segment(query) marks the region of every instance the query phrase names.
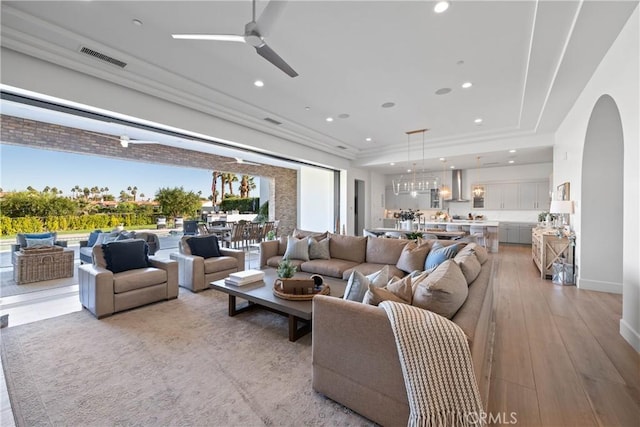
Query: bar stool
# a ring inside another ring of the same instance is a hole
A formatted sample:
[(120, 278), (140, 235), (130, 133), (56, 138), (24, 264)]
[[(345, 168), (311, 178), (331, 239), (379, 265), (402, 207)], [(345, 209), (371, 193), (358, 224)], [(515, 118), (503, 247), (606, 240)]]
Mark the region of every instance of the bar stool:
[(486, 248), (486, 242), (487, 238), (486, 233), (486, 227), (479, 225), (471, 225), (469, 231), (471, 236), (476, 236), (477, 242), (482, 246)]

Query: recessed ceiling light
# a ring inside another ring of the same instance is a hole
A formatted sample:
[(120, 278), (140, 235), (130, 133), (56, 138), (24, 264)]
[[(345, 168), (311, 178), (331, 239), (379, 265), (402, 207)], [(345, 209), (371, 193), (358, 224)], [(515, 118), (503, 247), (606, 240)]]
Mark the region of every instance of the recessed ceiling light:
[(144, 23), (140, 20), (138, 19), (134, 19), (133, 18), (132, 23), (137, 26), (142, 26), (143, 24)]
[(343, 113), (338, 115), (338, 118), (345, 119), (350, 117), (350, 115), (345, 113)]
[(515, 163), (515, 161), (513, 160), (509, 160), (508, 163), (511, 164)]
[(257, 87), (262, 87), (264, 86), (264, 82), (260, 80), (256, 80), (255, 82), (254, 80), (254, 85)]
[(391, 161), (390, 166), (395, 166), (395, 164), (396, 163), (392, 162)]
[(483, 119), (481, 118), (476, 118), (474, 121), (474, 123), (479, 124), (483, 122)]
[(411, 169), (407, 169), (407, 171), (409, 174), (412, 170)]
[(386, 102), (382, 104), (382, 108), (391, 108), (395, 106), (395, 103), (393, 102)]
[(367, 137), (366, 139), (365, 137), (365, 141), (370, 142), (372, 141), (372, 138), (371, 137)]
[(435, 94), (440, 95), (444, 95), (449, 93), (453, 90), (450, 88), (441, 88), (437, 90), (436, 89)]
[(450, 169), (455, 169), (455, 167), (456, 166), (452, 165), (451, 164)]
[(305, 110), (308, 111), (311, 109), (309, 106), (304, 107)]
[(442, 157), (438, 159), (441, 161), (445, 161), (445, 159), (446, 158)]
[(508, 153), (515, 153), (518, 151), (514, 149), (512, 149), (508, 151), (510, 152)]
[(434, 7), (434, 12), (439, 13), (441, 13), (445, 11), (449, 8), (449, 1), (439, 1)]
[(466, 89), (472, 87), (472, 83), (470, 82), (466, 82), (462, 84), (462, 88)]
[(333, 122), (334, 119), (331, 117), (327, 117), (325, 120), (328, 122)]

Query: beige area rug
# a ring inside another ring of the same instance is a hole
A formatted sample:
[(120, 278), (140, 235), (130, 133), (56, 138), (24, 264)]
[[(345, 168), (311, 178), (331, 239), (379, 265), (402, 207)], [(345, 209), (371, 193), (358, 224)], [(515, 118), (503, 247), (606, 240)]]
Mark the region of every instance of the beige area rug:
[(69, 286), (78, 284), (77, 273), (78, 262), (74, 266), (74, 276), (72, 277), (58, 279), (22, 284), (17, 284), (13, 278), (13, 268), (2, 269), (0, 273), (0, 297), (7, 297), (40, 291)]
[(258, 309), (232, 317), (227, 317), (227, 296), (211, 289), (197, 294), (181, 289), (179, 299), (154, 304), (98, 320), (85, 310), (56, 318), (0, 330), (3, 368), (17, 425), (118, 426), (125, 425), (154, 426), (371, 425), (369, 421), (312, 390), (311, 383), (311, 334), (293, 343), (288, 341), (287, 318)]

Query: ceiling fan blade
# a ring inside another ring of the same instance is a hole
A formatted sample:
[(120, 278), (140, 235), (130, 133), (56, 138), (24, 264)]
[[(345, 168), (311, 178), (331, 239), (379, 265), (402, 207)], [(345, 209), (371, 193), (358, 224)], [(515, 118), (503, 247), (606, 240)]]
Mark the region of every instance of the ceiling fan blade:
[(282, 12), (286, 6), (287, 1), (279, 1), (271, 0), (267, 5), (260, 16), (256, 21), (258, 31), (263, 37), (267, 36)]
[(172, 38), (177, 39), (195, 40), (216, 41), (223, 41), (240, 42), (245, 43), (245, 37), (241, 35), (219, 34), (172, 34)]
[(260, 46), (255, 47), (257, 53), (271, 63), (291, 77), (295, 77), (299, 74), (290, 66), (272, 49), (265, 43)]

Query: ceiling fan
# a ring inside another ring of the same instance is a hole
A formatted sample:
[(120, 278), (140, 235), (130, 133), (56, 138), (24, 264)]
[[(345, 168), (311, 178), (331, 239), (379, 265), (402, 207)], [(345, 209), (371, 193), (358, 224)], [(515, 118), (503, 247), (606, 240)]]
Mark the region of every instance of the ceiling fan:
[(268, 3), (260, 17), (256, 20), (255, 14), (256, 10), (256, 0), (252, 1), (252, 20), (245, 25), (245, 30), (243, 35), (228, 34), (172, 34), (173, 39), (204, 40), (241, 42), (249, 44), (255, 48), (258, 54), (291, 77), (295, 77), (299, 74), (289, 65), (272, 49), (266, 43), (264, 37), (272, 27), (282, 9), (286, 5), (286, 1), (271, 1)]
[(225, 164), (241, 164), (248, 165), (261, 166), (261, 164), (248, 161), (246, 161), (243, 159), (238, 157), (234, 157), (235, 161), (225, 162)]

